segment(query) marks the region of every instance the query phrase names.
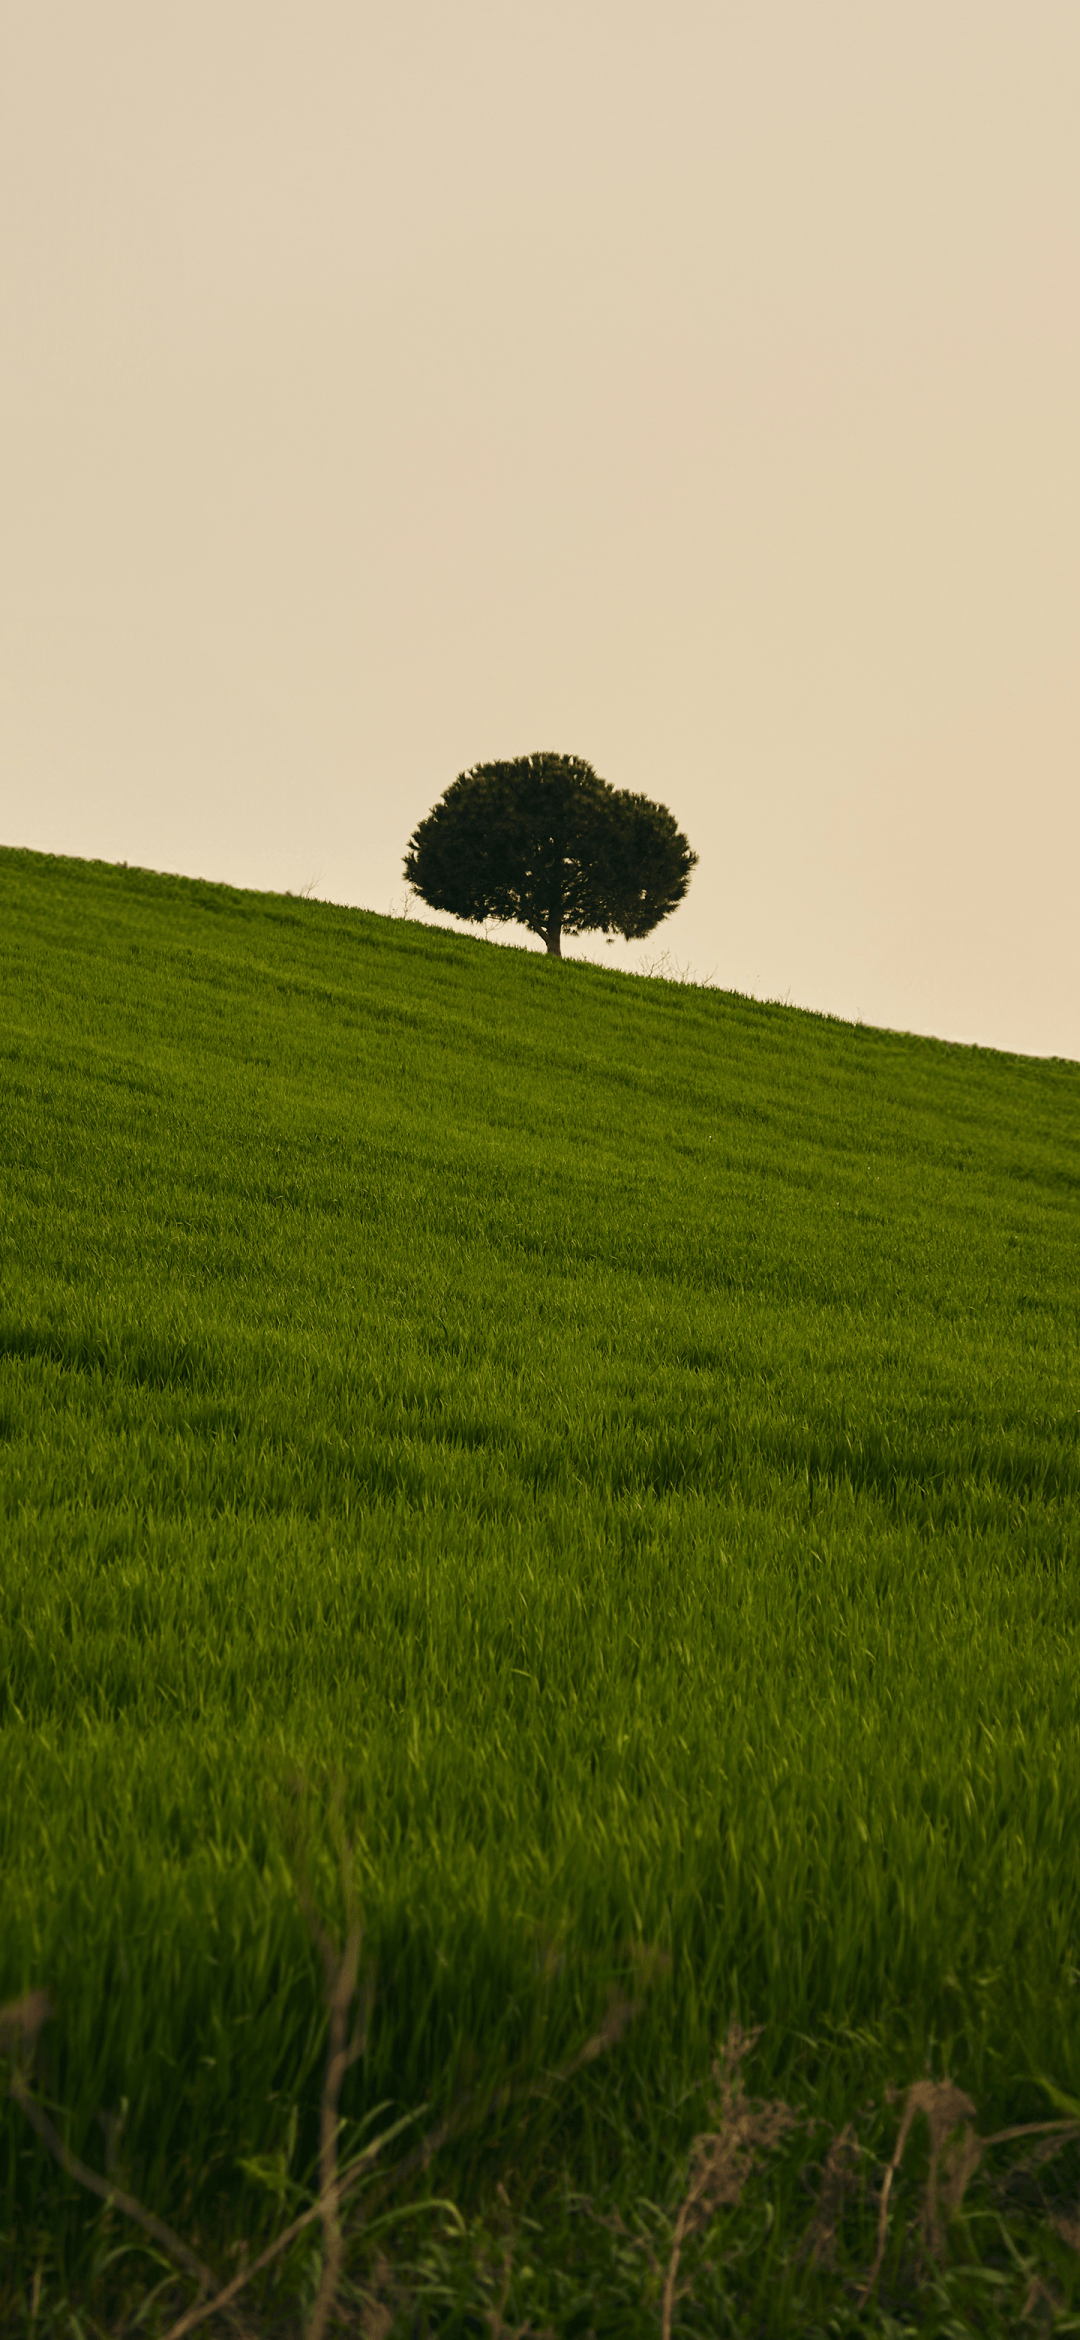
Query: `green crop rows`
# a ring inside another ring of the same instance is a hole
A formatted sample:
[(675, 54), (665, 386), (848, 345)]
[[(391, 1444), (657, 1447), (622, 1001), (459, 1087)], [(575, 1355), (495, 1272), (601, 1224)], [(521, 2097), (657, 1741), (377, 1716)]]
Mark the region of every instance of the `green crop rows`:
[[(658, 2334), (673, 2210), (728, 2023), (761, 2028), (746, 2083), (824, 2125), (791, 2136), (710, 2229), (676, 2332), (840, 2330), (873, 2247), (877, 2196), (849, 2209), (833, 2275), (796, 2250), (810, 2199), (802, 2171), (855, 2116), (868, 2171), (888, 2160), (898, 2123), (885, 2089), (947, 2075), (974, 2100), (982, 2133), (1055, 2115), (1045, 2088), (1080, 2091), (1080, 1066), (952, 1047), (315, 903), (6, 850), (0, 854), (0, 1689), (1, 2003), (49, 1988), (32, 2085), (69, 2147), (203, 2247), (222, 2276), (314, 2193), (327, 2026), (323, 1970), (297, 1892), (296, 1814), (325, 1923), (345, 1923), (333, 1814), (339, 1792), (374, 1985), (367, 2050), (344, 2082), (341, 2155), (414, 2110), (429, 2127), (462, 2092), (565, 2063), (659, 1949), (642, 2009), (610, 2051), (444, 2150), (400, 2198), (414, 2289), (393, 2330), (489, 2331), (453, 2270), (493, 2197), (520, 2217), (511, 2312), (538, 2332)], [(110, 2286), (160, 2284), (169, 2262), (63, 2172), (12, 2096), (0, 2102), (4, 2332), (70, 2293), (87, 2334), (108, 2329)], [(1076, 2265), (1051, 2218), (1030, 2205), (1023, 2251), (1001, 2208), (978, 2215), (911, 2325), (918, 2271), (898, 2240), (878, 2287), (900, 2330), (993, 2329), (1038, 2280), (1064, 2317)], [(311, 2294), (318, 2227), (282, 2266)]]

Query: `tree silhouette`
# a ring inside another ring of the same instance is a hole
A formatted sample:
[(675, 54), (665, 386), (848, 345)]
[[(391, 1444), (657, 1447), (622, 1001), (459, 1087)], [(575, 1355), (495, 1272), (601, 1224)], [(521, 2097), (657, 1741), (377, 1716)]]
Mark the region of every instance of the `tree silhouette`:
[(668, 809), (642, 795), (612, 789), (582, 758), (539, 752), (509, 761), (477, 765), (459, 776), (411, 837), (403, 868), (414, 890), (428, 906), (478, 924), (489, 918), (517, 921), (542, 939), (549, 955), (561, 956), (561, 935), (597, 930), (635, 939), (648, 935), (684, 898), (697, 859)]

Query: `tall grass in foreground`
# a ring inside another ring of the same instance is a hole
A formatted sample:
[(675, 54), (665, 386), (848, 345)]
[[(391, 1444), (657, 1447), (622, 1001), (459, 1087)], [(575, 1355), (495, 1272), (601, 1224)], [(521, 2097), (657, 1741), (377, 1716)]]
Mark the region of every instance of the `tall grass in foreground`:
[[(794, 2330), (881, 2311), (989, 2319), (1070, 2291), (1070, 2148), (1002, 2205), (992, 2153), (959, 2198), (972, 2266), (944, 2271), (915, 2124), (887, 2204), (897, 2254), (859, 2306), (909, 2089), (951, 2087), (986, 2135), (1070, 2117), (1080, 2081), (1079, 1067), (957, 1049), (318, 905), (19, 853), (0, 853), (0, 1484), (3, 1604), (0, 2002), (52, 1994), (26, 2087), (74, 2159), (120, 2185), (224, 2279), (230, 2246), (266, 2247), (326, 2170), (327, 1940), (348, 1944), (334, 1783), (373, 1982), (365, 2049), (340, 2077), (340, 2164), (407, 2115), (436, 2132), (463, 2099), (495, 2109), (448, 2138), (377, 2230), (400, 2329), (496, 2330), (467, 2238), (503, 2210), (515, 2230), (512, 2314), (564, 2332), (658, 2332), (681, 2206), (715, 2064), (753, 2033), (753, 2087), (800, 2118), (687, 2249), (700, 2298), (669, 2299), (674, 2331)], [(10, 2320), (68, 2295), (100, 2318), (156, 2282), (150, 2237), (105, 2215), (30, 2122), (15, 2086), (0, 2124)], [(287, 1781), (320, 1781), (303, 1837), (311, 1892), (298, 1898)], [(640, 2010), (610, 2051), (575, 2064), (616, 1994)], [(317, 2217), (278, 2267), (318, 2299)], [(832, 2243), (814, 2259), (810, 2182), (844, 2196)], [(904, 2241), (907, 2170), (925, 2213), (922, 2258)]]

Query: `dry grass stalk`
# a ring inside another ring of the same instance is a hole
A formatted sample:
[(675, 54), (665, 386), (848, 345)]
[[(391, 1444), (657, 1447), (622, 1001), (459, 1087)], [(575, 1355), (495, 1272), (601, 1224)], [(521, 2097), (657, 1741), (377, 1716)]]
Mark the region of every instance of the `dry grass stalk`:
[[(230, 2312), (233, 2301), (256, 2274), (264, 2270), (314, 2222), (339, 2218), (341, 2196), (408, 2121), (408, 2116), (374, 2141), (341, 2173), (334, 2171), (328, 2192), (284, 2230), (259, 2258), (244, 2267), (229, 2283), (219, 2289), (218, 2279), (172, 2230), (131, 2196), (78, 2161), (30, 2093), (21, 2072), (14, 2071), (11, 2080), (11, 2093), (65, 2172), (112, 2207), (116, 2207), (151, 2236), (200, 2284), (200, 2303), (181, 2316), (170, 2328), (165, 2340), (182, 2340), (184, 2335), (216, 2314)], [(10, 2036), (20, 2003), (2, 2010)], [(47, 1994), (39, 1991), (27, 2003), (33, 2014)]]
[(1026, 2136), (1054, 2137), (1054, 2141), (1015, 2166), (1019, 2169), (1026, 2169), (1042, 2164), (1073, 2139), (1080, 2136), (1080, 2119), (1060, 2119), (1018, 2125), (993, 2134), (980, 2141), (985, 2149)]
[(713, 2074), (720, 2088), (720, 2102), (709, 2107), (715, 2130), (697, 2135), (691, 2148), (688, 2191), (677, 2215), (662, 2301), (662, 2340), (670, 2340), (674, 2308), (687, 2287), (676, 2290), (679, 2263), (686, 2238), (702, 2229), (720, 2207), (737, 2205), (747, 2180), (763, 2155), (797, 2124), (797, 2117), (784, 2102), (752, 2103), (744, 2095), (740, 2065), (760, 2035), (760, 2028), (748, 2035), (734, 2022), (730, 2027), (722, 2056), (713, 2066)]
[(1073, 2251), (1080, 2254), (1080, 2204), (1072, 2216), (1058, 2212), (1052, 2212), (1050, 2221), (1062, 2241)]
[[(351, 1858), (341, 1845), (348, 1918), (345, 1946), (338, 1954), (320, 1922), (302, 1860), (297, 1874), (301, 1903), (324, 1962), (329, 2039), (320, 2110), (319, 2198), (223, 2287), (186, 2243), (141, 2203), (74, 2157), (29, 2089), (27, 2078), (40, 2030), (53, 2011), (49, 1991), (40, 1989), (0, 2009), (0, 2055), (11, 2061), (10, 2092), (66, 2174), (144, 2229), (199, 2284), (200, 2300), (172, 2325), (164, 2340), (180, 2340), (210, 2318), (223, 2313), (235, 2325), (235, 2297), (312, 2225), (321, 2221), (324, 2235), (323, 2269), (305, 2340), (325, 2340), (344, 2264), (343, 2200), (388, 2144), (420, 2114), (405, 2115), (341, 2170), (338, 2165), (339, 2103), (344, 2074), (365, 2049), (374, 1983), (373, 1967), (364, 1974), (356, 2023), (348, 2038), (349, 2015), (358, 1990), (361, 1927), (353, 1905)], [(968, 2185), (988, 2149), (1027, 2137), (1044, 2140), (1019, 2167), (1038, 2167), (1080, 2135), (1080, 2120), (1069, 2118), (1020, 2124), (981, 2138), (973, 2129), (975, 2106), (953, 2083), (922, 2080), (909, 2088), (895, 2148), (881, 2190), (875, 2260), (858, 2300), (864, 2305), (877, 2283), (884, 2260), (892, 2186), (918, 2114), (926, 2116), (930, 2132), (930, 2163), (920, 2225), (924, 2242), (938, 2261), (945, 2255), (944, 2217), (959, 2213)], [(722, 2206), (735, 2206), (760, 2158), (797, 2123), (797, 2116), (784, 2102), (752, 2103), (744, 2095), (740, 2067), (759, 2036), (733, 2024), (714, 2072), (721, 2098), (709, 2108), (715, 2127), (693, 2139), (686, 2196), (677, 2214), (662, 2300), (662, 2340), (671, 2340), (674, 2309), (689, 2287), (677, 2288), (683, 2246)], [(465, 2097), (389, 2172), (365, 2207), (366, 2218), (404, 2178), (424, 2170), (443, 2145), (500, 2109), (558, 2087), (620, 2040), (645, 2003), (615, 1990), (599, 2029), (568, 2062), (538, 2082), (509, 2084)], [(851, 2124), (832, 2140), (824, 2165), (810, 2244), (811, 2263), (831, 2268), (846, 2188), (860, 2155)], [(363, 2340), (387, 2340), (394, 2310), (369, 2294), (362, 2311)], [(495, 2340), (526, 2340), (527, 2324), (512, 2333), (503, 2321), (511, 2274), (507, 2252), (501, 2300), (485, 2310)], [(662, 1953), (635, 1951), (641, 1983), (671, 1963)], [(1080, 2248), (1080, 2217), (1053, 2216), (1052, 2224), (1070, 2248)], [(1039, 2279), (1034, 2279), (1022, 2312), (1030, 2316), (1050, 2299)], [(392, 2271), (380, 2254), (375, 2271), (377, 2288), (384, 2289)], [(641, 2237), (630, 2237), (644, 2247), (657, 2279), (660, 2265)]]
[[(319, 1915), (309, 1877), (303, 1842), (294, 1834), (295, 1873), (299, 1900), (308, 1926), (322, 1956), (329, 2023), (328, 2049), (320, 2104), (319, 2198), (311, 2210), (292, 2223), (258, 2259), (244, 2268), (207, 2304), (188, 2311), (170, 2327), (166, 2340), (183, 2340), (183, 2335), (228, 2305), (255, 2275), (271, 2264), (307, 2226), (319, 2220), (323, 2226), (324, 2256), (318, 2291), (308, 2324), (306, 2340), (323, 2340), (333, 2308), (345, 2260), (340, 2206), (345, 2190), (405, 2122), (397, 2123), (342, 2172), (338, 2165), (339, 2105), (344, 2074), (365, 2051), (374, 1983), (374, 1967), (366, 1969), (353, 2036), (347, 2037), (350, 2014), (358, 1988), (361, 1928), (355, 1905), (352, 1851), (341, 1828), (340, 1791), (333, 1807), (347, 1916), (346, 1942), (340, 1953), (335, 1949)], [(290, 1782), (294, 1797), (304, 1793), (303, 1781)]]
[(0, 2009), (0, 2055), (9, 2056), (23, 2069), (32, 2058), (40, 2030), (53, 2013), (51, 1997), (47, 1989), (39, 1989)]
[[(544, 2082), (517, 2087), (501, 2086), (484, 2099), (467, 2098), (388, 2174), (367, 2207), (370, 2214), (403, 2179), (426, 2169), (435, 2153), (450, 2139), (512, 2102), (547, 2091)], [(325, 2214), (321, 2199), (280, 2234), (266, 2251), (212, 2300), (189, 2311), (171, 2327), (164, 2340), (184, 2340), (187, 2333), (226, 2307), (252, 2277), (267, 2268), (303, 2231)], [(551, 2085), (558, 2085), (621, 2038), (631, 2020), (642, 2011), (644, 2001), (627, 2001), (617, 1992), (612, 1994), (602, 2027), (566, 2065), (551, 2075)], [(338, 2204), (389, 2141), (412, 2116), (408, 2117), (370, 2144), (337, 2178)], [(1059, 2132), (1061, 2143), (1080, 2133), (1080, 2122), (1061, 2121), (1023, 2125), (976, 2141), (981, 2150), (1021, 2136)], [(687, 2231), (696, 2231), (691, 2224), (679, 2235), (666, 2278), (672, 2287), (672, 2311), (682, 2293), (674, 2294), (678, 2257)], [(773, 2111), (784, 2117), (779, 2135), (796, 2123), (796, 2116), (785, 2106), (759, 2108), (759, 2118)], [(867, 2298), (877, 2279), (884, 2252), (883, 2229), (879, 2221), (879, 2256), (862, 2296)], [(386, 2331), (385, 2312), (374, 2302), (375, 2332)], [(762, 2150), (776, 2139), (761, 2134), (755, 2141)], [(740, 2059), (754, 2042), (755, 2032), (740, 2049)], [(744, 2039), (734, 2025), (728, 2041)], [(952, 2208), (955, 2176), (947, 2199)], [(664, 2340), (670, 2340), (670, 2323), (665, 2327)], [(887, 2185), (899, 2158), (895, 2155)], [(747, 2164), (742, 2183), (751, 2172)]]
[[(316, 2203), (294, 2220), (259, 2257), (248, 2265), (206, 2304), (191, 2309), (171, 2326), (163, 2340), (183, 2340), (186, 2334), (228, 2306), (254, 2276), (264, 2271), (310, 2226), (325, 2219), (327, 2204), (320, 2195)], [(408, 2116), (376, 2140), (337, 2176), (335, 2197), (338, 2210), (344, 2194), (376, 2157), (383, 2147), (413, 2116)]]
[(835, 2266), (836, 2240), (850, 2182), (858, 2167), (861, 2151), (853, 2124), (848, 2123), (831, 2141), (822, 2170), (814, 2219), (802, 2250), (809, 2258), (810, 2265), (830, 2269)]
[(388, 2340), (400, 2307), (408, 2302), (409, 2293), (401, 2282), (388, 2256), (380, 2248), (366, 2288), (361, 2294), (359, 2331), (361, 2340)]
[[(970, 2154), (971, 2127), (976, 2109), (971, 2100), (951, 2083), (922, 2080), (909, 2089), (897, 2141), (882, 2184), (875, 2256), (869, 2277), (860, 2292), (860, 2302), (867, 2301), (876, 2286), (884, 2259), (887, 2240), (889, 2197), (916, 2116), (923, 2112), (929, 2124), (931, 2139), (931, 2158), (923, 2225), (933, 2245), (938, 2236), (937, 2177), (942, 2145), (960, 2123), (966, 2124), (963, 2158), (966, 2169), (965, 2185), (981, 2155), (982, 2148), (977, 2139), (974, 2160)], [(955, 2201), (958, 2208), (963, 2189), (962, 2185)]]
[[(116, 2184), (101, 2177), (73, 2155), (27, 2087), (25, 2076), (41, 2026), (53, 2011), (49, 1993), (42, 1989), (0, 2010), (0, 2052), (13, 2055), (10, 2091), (64, 2171), (111, 2207), (119, 2209), (171, 2255), (199, 2284), (200, 2302), (173, 2323), (166, 2340), (177, 2340), (213, 2315), (231, 2312), (233, 2301), (254, 2276), (272, 2263), (311, 2223), (322, 2221), (325, 2241), (324, 2268), (306, 2340), (323, 2340), (341, 2271), (343, 2252), (339, 2204), (344, 2190), (407, 2123), (408, 2116), (375, 2141), (342, 2173), (337, 2166), (338, 2106), (344, 2073), (364, 2050), (373, 1981), (372, 1969), (366, 1973), (358, 2026), (348, 2042), (345, 2035), (357, 1983), (361, 1934), (358, 1919), (353, 1914), (343, 1954), (337, 1956), (318, 1917), (302, 1861), (299, 1880), (300, 1900), (324, 1959), (330, 2034), (320, 2116), (320, 2195), (314, 2207), (292, 2223), (256, 2261), (246, 2265), (222, 2288), (214, 2274), (167, 2225)], [(346, 1892), (351, 1900), (351, 1872), (343, 1851)]]
[[(319, 1917), (301, 1844), (297, 1844), (296, 1879), (302, 1910), (323, 1958), (330, 2035), (320, 2106), (320, 2190), (318, 2200), (284, 2229), (258, 2258), (246, 2264), (223, 2286), (185, 2242), (134, 2198), (86, 2166), (71, 2153), (27, 2087), (25, 2077), (40, 2028), (53, 2011), (48, 1991), (41, 1989), (0, 2010), (0, 2054), (12, 2055), (11, 2092), (64, 2171), (111, 2206), (118, 2208), (164, 2248), (199, 2284), (200, 2299), (172, 2324), (164, 2340), (180, 2340), (210, 2318), (223, 2314), (235, 2324), (233, 2304), (242, 2290), (317, 2221), (323, 2225), (325, 2257), (305, 2340), (324, 2340), (344, 2264), (343, 2199), (389, 2143), (419, 2114), (408, 2114), (373, 2141), (342, 2170), (337, 2163), (341, 2085), (350, 2066), (364, 2051), (374, 1987), (374, 1967), (365, 1970), (353, 2036), (346, 2036), (358, 1985), (361, 1929), (355, 1906), (351, 1850), (339, 1825), (339, 1850), (348, 1919), (343, 1951), (336, 1952)], [(390, 2172), (379, 2191), (380, 2200), (407, 2176), (426, 2167), (443, 2144), (497, 2110), (560, 2085), (618, 2041), (645, 2003), (614, 1991), (599, 2029), (572, 2058), (545, 2081), (498, 2087), (485, 2097), (468, 2096)], [(668, 1963), (660, 1952), (638, 1952), (641, 1980)], [(387, 2330), (385, 2307), (374, 2299), (365, 2310), (373, 2333)], [(292, 1792), (303, 1793), (303, 1782), (296, 1781)]]
[(307, 1923), (323, 1959), (329, 2026), (327, 2059), (321, 2096), (319, 2174), (325, 2256), (319, 2288), (308, 2326), (306, 2340), (323, 2340), (344, 2265), (344, 2243), (340, 2217), (342, 2181), (338, 2166), (339, 2102), (344, 2075), (365, 2051), (374, 1985), (374, 1968), (366, 1971), (354, 2031), (348, 2038), (350, 2014), (358, 1986), (361, 1927), (356, 1909), (351, 1850), (341, 1831), (339, 1849), (347, 1913), (347, 1935), (340, 1955), (335, 1949), (321, 1921), (311, 1889), (301, 1846), (297, 1868), (298, 1891)]
[[(471, 2098), (421, 2140), (421, 2144), (390, 2172), (368, 2208), (369, 2213), (403, 2178), (427, 2167), (435, 2152), (448, 2140), (492, 2112), (524, 2096), (542, 2092), (542, 2083), (523, 2088), (501, 2087), (480, 2103)], [(316, 2220), (324, 2220), (327, 2203), (321, 2198), (287, 2227), (266, 2250), (210, 2301), (191, 2309), (170, 2327), (164, 2340), (186, 2340), (186, 2335), (228, 2305), (254, 2276), (264, 2270)], [(629, 2021), (640, 2012), (643, 2002), (627, 2002), (615, 1995), (600, 2031), (553, 2078), (557, 2084), (620, 2038)], [(386, 2144), (416, 2115), (409, 2115), (380, 2136), (337, 2176), (334, 2191), (335, 2212), (340, 2215), (340, 2202)]]
[(100, 2177), (72, 2153), (28, 2088), (26, 2076), (41, 2027), (53, 2011), (48, 1990), (38, 1990), (0, 2010), (0, 2053), (13, 2054), (9, 2090), (34, 2129), (66, 2173), (105, 2202), (108, 2207), (116, 2207), (140, 2227), (198, 2281), (201, 2295), (217, 2290), (217, 2278), (177, 2234), (111, 2180)]
[(362, 2309), (360, 2331), (363, 2340), (387, 2340), (394, 2323), (394, 2311), (378, 2300), (366, 2302)]
[(509, 2105), (551, 2092), (621, 2039), (632, 2020), (644, 2010), (644, 1999), (628, 2000), (616, 1989), (611, 1994), (601, 2027), (568, 2062), (540, 2082), (499, 2085), (486, 2095), (474, 2091), (457, 2102), (452, 2112), (385, 2176), (367, 2203), (368, 2213), (379, 2207), (391, 2190), (411, 2176), (426, 2170), (435, 2154), (448, 2142)]
[(307, 2340), (323, 2340), (343, 2264), (343, 2244), (340, 2215), (340, 2184), (337, 2153), (339, 2098), (345, 2072), (363, 2051), (366, 2035), (345, 2039), (357, 1978), (361, 1935), (359, 1924), (353, 1920), (337, 1971), (327, 1944), (327, 1992), (330, 2015), (330, 2039), (320, 2114), (320, 2197), (323, 2203), (324, 2264), (320, 2287), (308, 2327)]
[(362, 2309), (360, 2330), (363, 2340), (387, 2340), (395, 2320), (395, 2312), (383, 2302), (369, 2300)]
[(654, 2284), (662, 2288), (664, 2278), (657, 2254), (648, 2236), (634, 2230), (628, 2225), (617, 2207), (603, 2213), (596, 2210), (590, 2198), (585, 2197), (582, 2204), (597, 2223), (642, 2254), (648, 2267)]
[(1055, 2317), (1065, 2303), (1045, 2280), (1036, 2274), (1031, 2277), (1020, 2311), (1021, 2322), (1032, 2321), (1038, 2316), (1048, 2327), (1052, 2327)]
[(490, 2340), (557, 2340), (550, 2326), (538, 2334), (528, 2321), (512, 2328), (503, 2320), (512, 2280), (512, 2249), (510, 2243), (505, 2243), (502, 2256), (502, 2287), (500, 2297), (496, 2305), (487, 2305), (482, 2311), (490, 2327)]
[[(875, 2259), (869, 2276), (859, 2293), (860, 2304), (867, 2302), (877, 2283), (885, 2257), (890, 2192), (916, 2117), (922, 2112), (929, 2124), (931, 2147), (926, 2193), (920, 2223), (923, 2237), (934, 2259), (944, 2257), (945, 2237), (939, 2206), (938, 2181), (943, 2169), (945, 2180), (941, 2201), (948, 2217), (959, 2213), (967, 2186), (988, 2149), (1027, 2136), (1056, 2137), (1051, 2152), (1080, 2134), (1080, 2121), (1066, 2120), (1021, 2124), (981, 2138), (972, 2127), (976, 2109), (970, 2099), (950, 2082), (923, 2080), (909, 2088), (897, 2142), (882, 2185)], [(964, 2135), (943, 2158), (943, 2148), (961, 2125)]]

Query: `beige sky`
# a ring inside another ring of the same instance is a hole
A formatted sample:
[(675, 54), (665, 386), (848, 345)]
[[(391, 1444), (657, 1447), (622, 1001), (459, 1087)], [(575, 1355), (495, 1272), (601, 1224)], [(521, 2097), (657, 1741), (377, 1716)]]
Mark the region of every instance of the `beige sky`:
[(644, 944), (580, 937), (569, 950), (614, 966), (673, 965), (725, 986), (952, 1039), (1080, 1059), (1080, 3), (1072, 0), (274, 0), (6, 0), (0, 23), (0, 840), (401, 911), (407, 837), (462, 767), (543, 747), (586, 756), (607, 780), (668, 803), (701, 858), (686, 901)]

